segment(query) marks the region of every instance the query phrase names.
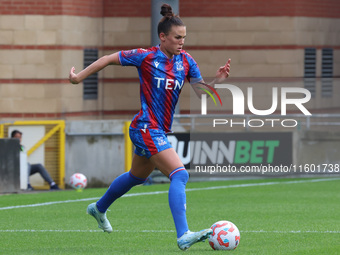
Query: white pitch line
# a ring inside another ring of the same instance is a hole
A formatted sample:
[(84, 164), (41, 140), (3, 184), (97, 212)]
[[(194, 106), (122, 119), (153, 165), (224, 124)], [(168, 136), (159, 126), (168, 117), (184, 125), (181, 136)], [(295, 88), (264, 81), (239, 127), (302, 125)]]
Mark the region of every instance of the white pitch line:
[(24, 205), (12, 206), (4, 207), (0, 207), (0, 210), (6, 210), (20, 208), (36, 207), (41, 206), (51, 205), (55, 204), (68, 203), (77, 202), (86, 201), (90, 201), (95, 200), (101, 198), (99, 197), (95, 198), (89, 198), (83, 199), (71, 200), (57, 201), (41, 203), (33, 204)]
[[(45, 230), (27, 229), (18, 229), (16, 230), (0, 230), (0, 234), (2, 232), (12, 233), (19, 232), (103, 232), (103, 230), (63, 230), (59, 229), (51, 230)], [(127, 232), (152, 233), (171, 233), (176, 231), (174, 230), (136, 230), (138, 231), (130, 230), (113, 230), (113, 232)]]
[(274, 231), (256, 230), (244, 230), (239, 232), (248, 233), (278, 233), (289, 234), (294, 233), (298, 234), (303, 233), (312, 233), (329, 234), (340, 234), (340, 231), (331, 231), (325, 230), (327, 231), (318, 231), (314, 230), (308, 231), (293, 230), (289, 231)]
[[(303, 231), (299, 230), (283, 231), (275, 231), (255, 230), (243, 230), (245, 231), (240, 231), (241, 235), (243, 233), (254, 233), (259, 234), (264, 233), (264, 234), (268, 233), (285, 234), (302, 234), (306, 233), (317, 234), (340, 234), (340, 231), (332, 231), (328, 230), (324, 231), (309, 230)], [(101, 230), (62, 230), (58, 229), (52, 230), (47, 230), (25, 229), (19, 229), (17, 230), (0, 230), (0, 233), (7, 233), (28, 232), (58, 232), (62, 233), (73, 232), (85, 233), (90, 232), (104, 232)], [(138, 233), (173, 233), (176, 231), (174, 230), (113, 230), (113, 232), (122, 232), (131, 233), (129, 232)]]
[[(325, 179), (315, 179), (295, 181), (273, 182), (254, 183), (244, 184), (240, 184), (221, 186), (217, 186), (201, 188), (192, 188), (186, 189), (186, 192), (195, 191), (211, 190), (220, 189), (235, 188), (246, 187), (263, 186), (272, 185), (287, 184), (308, 183), (328, 181), (333, 181), (340, 180), (340, 178), (329, 178)], [(95, 197), (91, 198), (88, 198), (71, 200), (57, 201), (41, 203), (34, 204), (22, 205), (4, 207), (0, 207), (0, 211), (5, 210), (21, 208), (35, 207), (42, 206), (58, 204), (67, 203), (79, 202), (97, 200), (101, 198), (99, 197)], [(156, 191), (154, 192), (148, 192), (136, 193), (126, 194), (122, 197), (128, 197), (139, 196), (150, 195), (165, 194), (169, 192), (167, 191)]]

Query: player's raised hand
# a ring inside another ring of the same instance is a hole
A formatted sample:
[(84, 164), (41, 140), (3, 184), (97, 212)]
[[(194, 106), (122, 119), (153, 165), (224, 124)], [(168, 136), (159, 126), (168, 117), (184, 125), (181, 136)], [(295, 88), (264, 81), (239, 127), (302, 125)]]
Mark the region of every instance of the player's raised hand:
[(221, 66), (218, 70), (216, 74), (216, 77), (219, 81), (220, 82), (229, 77), (230, 76), (229, 71), (230, 73), (230, 65), (231, 59), (228, 59), (227, 63), (223, 66)]
[(70, 83), (74, 84), (78, 84), (79, 83), (77, 78), (77, 74), (75, 72), (75, 67), (72, 67), (69, 74), (69, 79)]

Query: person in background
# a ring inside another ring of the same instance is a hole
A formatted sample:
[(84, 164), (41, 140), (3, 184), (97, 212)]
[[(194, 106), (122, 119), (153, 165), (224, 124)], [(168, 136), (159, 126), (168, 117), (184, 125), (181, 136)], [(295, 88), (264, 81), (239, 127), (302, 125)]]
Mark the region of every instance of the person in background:
[[(46, 169), (42, 164), (33, 164), (27, 163), (28, 165), (28, 176), (30, 176), (36, 173), (40, 173), (40, 174), (45, 181), (49, 183), (50, 187), (50, 190), (60, 190), (60, 189), (56, 183), (55, 183)], [(21, 151), (27, 153), (25, 152), (25, 148), (22, 144), (21, 146), (22, 135), (22, 131), (21, 133), (19, 130), (13, 130), (11, 134), (11, 138), (19, 139), (20, 141), (20, 147)], [(29, 181), (29, 177), (28, 180), (27, 190), (31, 190), (30, 191), (34, 190)]]

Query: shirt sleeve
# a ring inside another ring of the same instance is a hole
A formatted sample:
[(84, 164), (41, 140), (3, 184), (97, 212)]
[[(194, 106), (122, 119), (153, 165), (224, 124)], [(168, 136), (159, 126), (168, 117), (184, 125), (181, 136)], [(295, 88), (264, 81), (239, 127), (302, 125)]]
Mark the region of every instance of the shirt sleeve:
[(189, 66), (189, 70), (187, 76), (188, 81), (189, 79), (190, 84), (194, 84), (203, 80), (200, 70), (196, 62), (191, 56), (192, 55), (187, 54), (186, 56)]
[(133, 66), (140, 67), (141, 64), (146, 56), (147, 56), (148, 52), (147, 50), (139, 48), (140, 49), (137, 49), (122, 51), (119, 52), (119, 60), (122, 66)]

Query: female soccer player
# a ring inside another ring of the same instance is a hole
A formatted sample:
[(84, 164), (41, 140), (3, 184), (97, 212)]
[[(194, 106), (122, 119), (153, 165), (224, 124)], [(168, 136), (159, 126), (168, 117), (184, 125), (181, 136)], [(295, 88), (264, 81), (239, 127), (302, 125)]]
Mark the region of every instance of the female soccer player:
[[(170, 183), (168, 198), (177, 233), (177, 242), (180, 249), (185, 250), (195, 243), (207, 239), (212, 232), (212, 229), (205, 229), (198, 232), (189, 232), (186, 216), (186, 200), (185, 187), (188, 180), (188, 174), (175, 150), (171, 146), (167, 138), (167, 133), (171, 131), (173, 116), (176, 104), (185, 79), (188, 79), (199, 96), (204, 92), (198, 87), (207, 88), (201, 76), (200, 70), (192, 57), (182, 49), (186, 35), (186, 27), (180, 18), (173, 14), (171, 6), (164, 3), (161, 8), (161, 14), (164, 16), (158, 24), (158, 33), (160, 40), (160, 45), (146, 49), (138, 49), (117, 52), (100, 58), (76, 75), (74, 66), (70, 70), (69, 79), (71, 83), (78, 84), (90, 75), (109, 65), (136, 66), (138, 71), (140, 82), (140, 88), (141, 110), (134, 116), (129, 131), (131, 139), (136, 148), (130, 171), (121, 175), (114, 180), (104, 195), (95, 203), (90, 204), (87, 209), (87, 213), (93, 216), (97, 221), (100, 228), (107, 232), (112, 232), (112, 227), (106, 217), (106, 212), (109, 206), (118, 198), (130, 190), (133, 186), (144, 183), (149, 175), (156, 167), (165, 175), (169, 177)], [(220, 67), (217, 72), (215, 82), (223, 80), (229, 76), (230, 64), (230, 58), (225, 66)]]

